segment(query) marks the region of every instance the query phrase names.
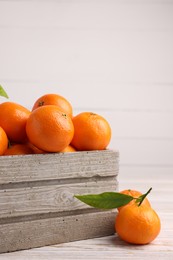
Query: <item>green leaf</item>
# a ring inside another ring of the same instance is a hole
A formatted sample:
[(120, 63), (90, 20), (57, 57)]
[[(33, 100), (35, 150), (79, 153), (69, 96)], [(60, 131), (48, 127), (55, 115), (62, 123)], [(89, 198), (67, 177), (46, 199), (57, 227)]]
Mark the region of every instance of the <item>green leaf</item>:
[(0, 84), (0, 96), (2, 96), (8, 98), (9, 98), (6, 92)]
[(96, 208), (103, 209), (110, 209), (117, 208), (123, 206), (127, 204), (131, 201), (133, 200), (133, 198), (132, 196), (116, 192), (103, 192), (105, 193), (97, 194), (79, 195), (77, 195), (73, 196), (86, 204)]

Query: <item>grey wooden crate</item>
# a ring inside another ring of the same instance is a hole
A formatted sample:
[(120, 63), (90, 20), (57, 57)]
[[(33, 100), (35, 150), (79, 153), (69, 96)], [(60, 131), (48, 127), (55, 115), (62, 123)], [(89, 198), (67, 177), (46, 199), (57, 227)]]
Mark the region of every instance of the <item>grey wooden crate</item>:
[(118, 171), (119, 155), (117, 151), (106, 150), (102, 151), (95, 151), (68, 153), (46, 154), (0, 157), (0, 253), (7, 252), (60, 243), (114, 234), (114, 225), (116, 210), (110, 210), (104, 211), (92, 208), (74, 198), (74, 194), (94, 194), (109, 191), (117, 191), (118, 187), (117, 177)]

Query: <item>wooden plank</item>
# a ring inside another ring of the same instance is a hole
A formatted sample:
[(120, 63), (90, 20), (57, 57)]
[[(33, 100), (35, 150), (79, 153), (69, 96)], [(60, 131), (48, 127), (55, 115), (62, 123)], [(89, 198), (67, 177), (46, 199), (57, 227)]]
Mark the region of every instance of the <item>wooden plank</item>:
[(0, 253), (25, 249), (42, 246), (66, 242), (94, 237), (97, 237), (114, 234), (115, 211), (103, 211), (101, 212), (93, 213), (62, 217), (30, 221), (8, 224), (0, 225)]
[[(150, 168), (146, 171), (141, 167), (133, 167), (128, 174), (128, 167), (125, 172), (120, 169), (119, 182), (120, 180), (120, 186), (124, 188), (129, 188), (129, 183), (133, 184), (133, 188), (137, 187), (144, 191), (151, 181), (156, 183), (155, 189), (149, 194), (149, 199), (156, 202), (154, 208), (156, 208), (161, 220), (162, 227), (159, 235), (150, 245), (140, 246), (130, 245), (124, 242), (116, 235), (99, 238), (84, 240), (73, 242), (59, 244), (52, 246), (20, 251), (13, 253), (1, 254), (0, 259), (3, 260), (20, 260), (27, 259), (34, 260), (38, 259), (55, 260), (59, 259), (68, 260), (80, 259), (84, 260), (93, 259), (135, 259), (139, 260), (148, 259), (154, 260), (159, 259), (170, 260), (173, 256), (173, 235), (172, 237), (173, 230), (172, 189), (173, 175), (170, 169), (164, 168)], [(164, 200), (162, 200), (162, 196), (164, 196)]]
[(118, 152), (109, 150), (99, 151), (49, 154), (18, 156), (0, 157), (0, 165), (1, 163), (0, 174), (1, 178), (0, 189), (0, 252), (5, 252), (65, 242), (101, 236), (107, 234), (113, 234), (114, 230), (115, 211), (106, 211), (102, 212), (88, 206), (74, 198), (74, 194), (94, 194), (106, 191), (116, 191), (118, 188), (117, 176), (118, 172)]
[[(93, 177), (116, 176), (118, 173), (118, 169), (119, 155), (118, 151), (103, 150), (105, 151), (76, 152), (74, 153), (66, 153), (33, 155), (0, 157), (0, 184), (16, 183), (24, 182), (28, 181), (29, 182), (37, 181), (58, 180), (63, 184), (63, 179), (89, 178)], [(0, 189), (4, 188), (0, 185)]]
[(56, 212), (66, 212), (67, 216), (72, 211), (88, 208), (88, 206), (75, 198), (74, 197), (75, 194), (95, 194), (104, 192), (109, 191), (114, 191), (118, 190), (118, 185), (115, 177), (113, 178), (106, 178), (99, 180), (85, 182), (81, 179), (79, 183), (68, 184), (62, 185), (54, 185), (54, 184), (46, 186), (26, 187), (22, 188), (22, 187), (0, 190), (0, 223), (2, 222), (1, 218), (31, 215), (36, 214)]

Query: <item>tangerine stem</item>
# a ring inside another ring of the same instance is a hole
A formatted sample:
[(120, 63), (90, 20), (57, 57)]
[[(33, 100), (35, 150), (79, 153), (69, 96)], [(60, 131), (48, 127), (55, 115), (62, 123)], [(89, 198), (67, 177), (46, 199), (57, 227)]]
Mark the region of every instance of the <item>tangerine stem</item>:
[(139, 197), (136, 201), (139, 202), (138, 206), (140, 206), (148, 194), (151, 192), (152, 188), (150, 188), (147, 192)]

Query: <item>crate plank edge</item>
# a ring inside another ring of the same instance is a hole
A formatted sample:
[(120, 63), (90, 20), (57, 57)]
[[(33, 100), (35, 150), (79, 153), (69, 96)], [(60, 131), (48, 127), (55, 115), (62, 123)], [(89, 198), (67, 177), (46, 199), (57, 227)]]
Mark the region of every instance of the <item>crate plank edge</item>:
[(74, 198), (74, 194), (94, 194), (109, 191), (118, 191), (118, 183), (117, 179), (119, 168), (119, 155), (118, 151), (108, 150), (96, 151), (83, 152), (33, 155), (0, 157), (0, 238), (0, 253), (8, 252), (54, 244), (109, 235), (114, 234), (114, 223), (116, 211), (112, 210), (103, 211), (92, 208)]

